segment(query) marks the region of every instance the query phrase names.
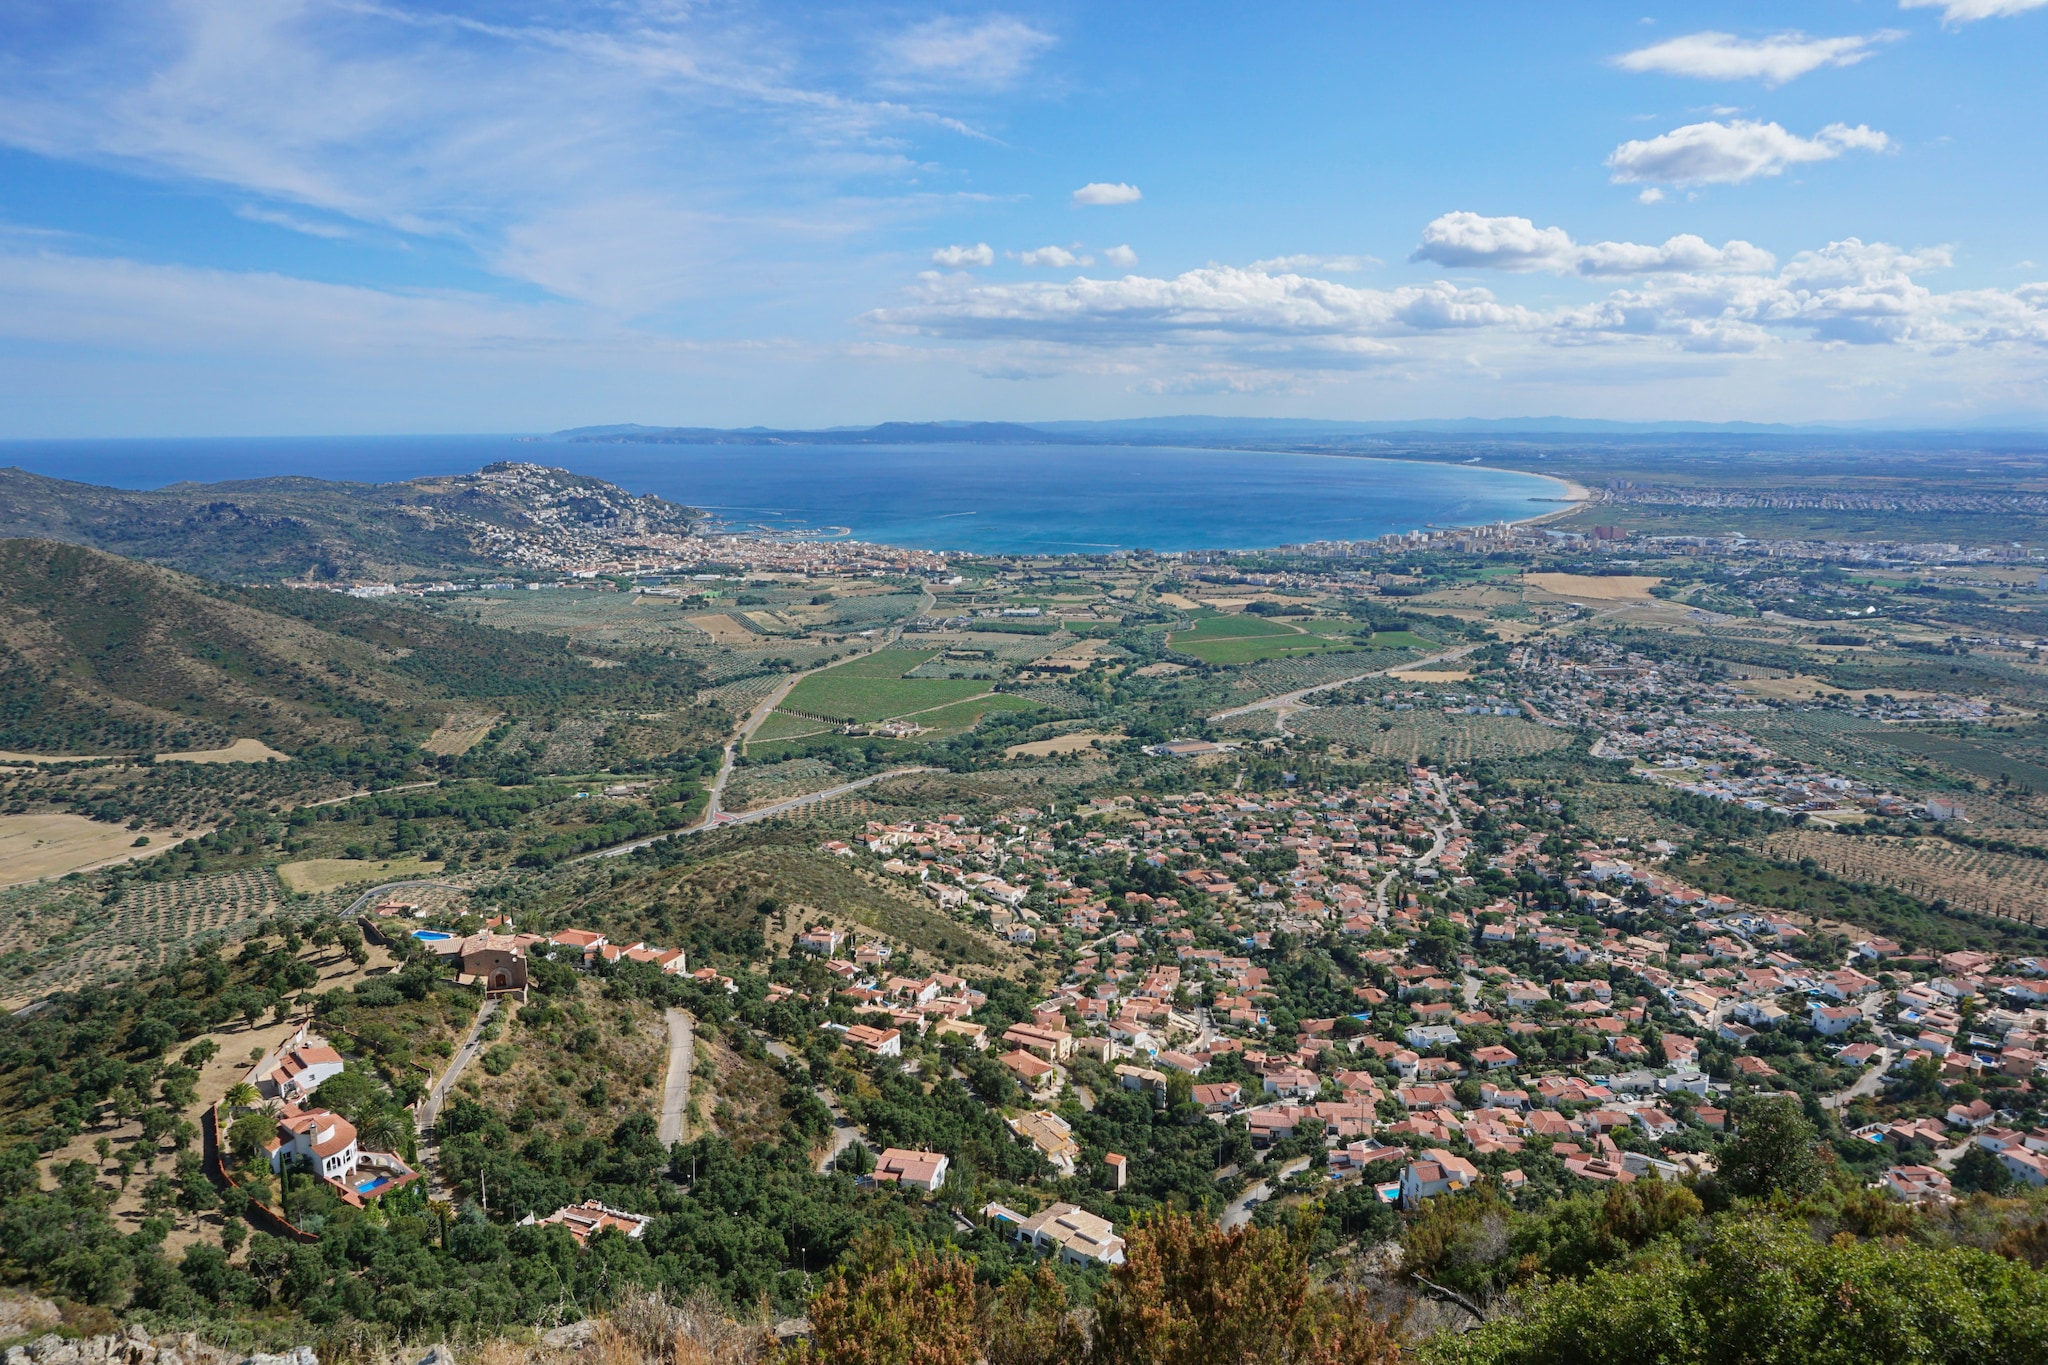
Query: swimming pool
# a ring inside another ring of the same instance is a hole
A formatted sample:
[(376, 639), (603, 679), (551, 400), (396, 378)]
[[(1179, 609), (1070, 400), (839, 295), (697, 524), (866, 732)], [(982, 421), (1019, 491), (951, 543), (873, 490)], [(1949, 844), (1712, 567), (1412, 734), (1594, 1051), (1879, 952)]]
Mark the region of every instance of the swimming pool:
[(412, 937), (423, 942), (442, 941), (455, 937), (451, 932), (437, 930), (423, 929), (412, 931)]
[(364, 1194), (373, 1193), (392, 1183), (392, 1178), (387, 1176), (380, 1176), (370, 1181), (358, 1183), (355, 1187), (358, 1193)]

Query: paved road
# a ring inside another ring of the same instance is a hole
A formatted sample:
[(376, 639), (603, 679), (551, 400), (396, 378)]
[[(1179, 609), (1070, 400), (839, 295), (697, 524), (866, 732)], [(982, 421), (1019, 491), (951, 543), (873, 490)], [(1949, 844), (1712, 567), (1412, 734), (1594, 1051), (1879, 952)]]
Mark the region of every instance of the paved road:
[(1887, 1047), (1850, 1087), (1824, 1097), (1820, 1102), (1823, 1108), (1837, 1109), (1843, 1108), (1856, 1099), (1874, 1095), (1880, 1092), (1886, 1074), (1894, 1059), (1894, 1053)]
[(434, 1084), (417, 1112), (416, 1129), (424, 1133), (432, 1128), (449, 1091), (467, 1066), (481, 1052), (481, 1030), (498, 1009), (498, 999), (491, 998), (484, 1001), (463, 1041), (456, 1051), (446, 1071)]
[(858, 790), (892, 778), (917, 773), (942, 771), (929, 765), (917, 765), (886, 771), (820, 791), (799, 796), (738, 815), (725, 815), (713, 826), (700, 825), (637, 840), (582, 855), (572, 861), (579, 862), (599, 858), (620, 856), (670, 837), (680, 837), (699, 832), (707, 828), (722, 828), (759, 821)]
[[(1218, 1222), (1223, 1231), (1230, 1231), (1251, 1221), (1255, 1205), (1269, 1198), (1274, 1190), (1269, 1182), (1262, 1180), (1247, 1189), (1228, 1205)], [(1279, 1178), (1282, 1182), (1310, 1165), (1310, 1157), (1301, 1157), (1291, 1160), (1281, 1167)]]
[(1430, 665), (1459, 659), (1479, 648), (1479, 645), (1469, 645), (1411, 661), (1263, 699), (1257, 702), (1215, 713), (1207, 718), (1211, 723), (1263, 710), (1288, 707), (1310, 695), (1351, 685), (1369, 678), (1384, 676), (1398, 669), (1403, 671), (1418, 670)]
[(667, 1074), (657, 1137), (664, 1147), (683, 1140), (694, 1060), (692, 1018), (683, 1010), (671, 1008), (666, 1011), (670, 1042)]
[(456, 883), (432, 880), (418, 879), (383, 883), (364, 892), (352, 902), (342, 916), (346, 919), (358, 916), (380, 897), (392, 891), (415, 887), (427, 887), (465, 891), (471, 889)]
[[(842, 1152), (857, 1140), (865, 1140), (865, 1133), (851, 1121), (830, 1089), (819, 1085), (814, 1090), (821, 1103), (825, 1104), (833, 1119), (832, 1140), (829, 1148), (816, 1164), (817, 1173), (824, 1174), (831, 1170)], [(784, 1061), (795, 1059), (797, 1054), (778, 1040), (757, 1034), (771, 1055)]]

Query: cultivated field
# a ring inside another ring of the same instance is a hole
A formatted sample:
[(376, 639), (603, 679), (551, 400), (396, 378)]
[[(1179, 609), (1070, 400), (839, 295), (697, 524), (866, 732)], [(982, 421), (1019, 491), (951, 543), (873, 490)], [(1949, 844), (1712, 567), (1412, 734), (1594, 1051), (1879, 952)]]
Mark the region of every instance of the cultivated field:
[(934, 651), (886, 649), (807, 677), (794, 688), (778, 711), (844, 722), (875, 722), (943, 706), (988, 691), (988, 683), (970, 679), (911, 679), (903, 676), (933, 656)]
[(465, 753), (488, 734), (498, 718), (497, 713), (459, 710), (450, 714), (421, 747), (428, 752), (440, 755), (459, 755)]
[(1335, 706), (1302, 711), (1287, 718), (1287, 728), (1294, 733), (1325, 738), (1381, 757), (1409, 761), (1426, 755), (1454, 763), (1476, 759), (1511, 758), (1546, 752), (1566, 745), (1571, 737), (1565, 732), (1518, 718), (1488, 715), (1445, 714), (1431, 710), (1393, 711), (1377, 707)]
[(1806, 830), (1789, 830), (1770, 837), (1765, 846), (1772, 855), (1790, 860), (1812, 857), (1823, 868), (1844, 879), (1890, 886), (1927, 901), (1942, 899), (1959, 908), (2035, 924), (2048, 923), (2048, 861), (2021, 855), (1982, 852), (1937, 839), (1902, 839), (1868, 836), (1846, 836)]
[(1006, 758), (1043, 757), (1080, 751), (1092, 748), (1098, 741), (1113, 742), (1121, 736), (1089, 730), (1066, 734), (1043, 740), (1010, 746), (1005, 751)]
[(1351, 623), (1319, 621), (1298, 625), (1256, 616), (1220, 616), (1202, 619), (1192, 629), (1174, 632), (1167, 638), (1170, 647), (1213, 664), (1250, 663), (1316, 653), (1365, 648)]
[(261, 868), (159, 883), (139, 882), (128, 885), (120, 902), (105, 906), (98, 895), (64, 886), (24, 887), (0, 896), (0, 960), (8, 979), (3, 989), (10, 1001), (98, 981), (141, 964), (156, 964), (201, 933), (220, 932), (238, 938), (281, 912), (298, 917), (336, 908), (335, 901), (321, 897), (292, 903), (274, 876)]

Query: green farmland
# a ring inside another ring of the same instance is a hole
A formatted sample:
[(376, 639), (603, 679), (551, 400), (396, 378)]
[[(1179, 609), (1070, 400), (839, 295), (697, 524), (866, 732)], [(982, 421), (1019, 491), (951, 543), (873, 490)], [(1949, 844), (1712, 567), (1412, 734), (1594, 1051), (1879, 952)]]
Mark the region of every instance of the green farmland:
[(1362, 649), (1371, 638), (1369, 630), (1334, 620), (1316, 620), (1300, 625), (1254, 616), (1216, 616), (1203, 618), (1190, 629), (1173, 633), (1167, 640), (1171, 648), (1217, 665), (1252, 663), (1309, 654)]
[(936, 650), (887, 649), (808, 676), (794, 688), (768, 723), (785, 735), (797, 729), (788, 720), (809, 717), (841, 723), (875, 722), (943, 707), (991, 691), (991, 684), (985, 680), (908, 678), (903, 676), (936, 655)]

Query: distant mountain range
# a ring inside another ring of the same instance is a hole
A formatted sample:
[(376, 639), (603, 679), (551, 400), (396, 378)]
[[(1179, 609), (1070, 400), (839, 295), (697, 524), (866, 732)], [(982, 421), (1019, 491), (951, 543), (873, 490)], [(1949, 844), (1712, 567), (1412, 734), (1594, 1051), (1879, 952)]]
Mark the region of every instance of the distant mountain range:
[(961, 443), (995, 445), (1046, 443), (1162, 444), (1230, 441), (1262, 444), (1339, 443), (1421, 436), (1459, 436), (1484, 438), (1795, 437), (1903, 432), (2037, 433), (2048, 429), (2048, 417), (2015, 416), (1944, 425), (1870, 421), (1804, 424), (1683, 421), (1635, 422), (1563, 417), (1421, 419), (1401, 421), (1349, 421), (1282, 418), (1240, 418), (1188, 415), (1099, 421), (983, 422), (889, 422), (871, 426), (818, 429), (663, 427), (626, 424), (574, 428), (555, 433), (547, 440), (596, 443), (716, 445)]

